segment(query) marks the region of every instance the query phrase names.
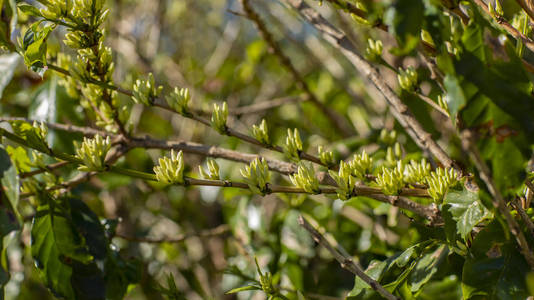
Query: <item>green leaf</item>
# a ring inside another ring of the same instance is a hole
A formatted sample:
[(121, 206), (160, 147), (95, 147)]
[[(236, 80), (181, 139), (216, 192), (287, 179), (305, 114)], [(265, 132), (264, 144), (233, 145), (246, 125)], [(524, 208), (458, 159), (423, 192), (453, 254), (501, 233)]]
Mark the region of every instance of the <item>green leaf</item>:
[(416, 292), (420, 290), (422, 286), (428, 282), (437, 271), (439, 266), (443, 261), (446, 257), (448, 253), (448, 249), (445, 245), (441, 245), (434, 251), (423, 255), (418, 261), (414, 268), (409, 277), (408, 282), (411, 287), (411, 292)]
[(71, 282), (73, 278), (73, 265), (80, 263), (87, 263), (91, 262), (93, 258), (88, 251), (82, 236), (76, 231), (69, 219), (68, 214), (68, 207), (65, 199), (57, 200), (43, 193), (40, 197), (40, 202), (33, 223), (31, 233), (31, 252), (42, 279), (47, 286), (56, 294), (64, 297), (70, 299), (74, 298), (75, 293)]
[(26, 151), (23, 147), (19, 146), (15, 148), (9, 145), (6, 149), (11, 159), (19, 172), (29, 172), (31, 169), (31, 162), (28, 156)]
[(481, 202), (480, 203), (478, 192), (469, 191), (464, 186), (461, 191), (451, 190), (445, 195), (444, 203), (449, 205), (448, 209), (452, 216), (452, 217), (456, 222), (457, 231), (463, 239), (471, 232), (476, 225), (486, 218), (490, 217), (491, 213), (487, 210)]
[(10, 82), (16, 69), (16, 68), (20, 61), (20, 56), (16, 53), (12, 53), (10, 54), (0, 55), (0, 99), (2, 96), (3, 92), (6, 87)]
[(498, 221), (493, 221), (480, 232), (475, 238), (471, 247), (471, 253), (467, 258), (463, 268), (462, 285), (463, 299), (526, 299), (529, 295), (525, 283), (527, 274), (529, 270), (528, 264), (518, 250), (513, 239), (507, 240), (501, 225)]
[(26, 3), (20, 3), (16, 6), (24, 13), (33, 16), (38, 17), (42, 17), (42, 15), (38, 8), (32, 5), (30, 5)]
[(395, 54), (406, 54), (413, 50), (417, 45), (420, 39), (421, 30), (423, 22), (424, 12), (424, 7), (423, 2), (419, 0), (415, 1), (410, 1), (396, 0), (385, 13), (384, 18), (385, 18), (385, 22), (389, 27), (398, 40), (398, 47), (394, 50)]
[(248, 285), (250, 286), (246, 286), (235, 288), (231, 290), (226, 292), (226, 294), (232, 294), (244, 291), (255, 290), (261, 290), (261, 288), (260, 286), (252, 285)]
[(461, 86), (459, 80), (455, 77), (447, 74), (444, 79), (444, 87), (447, 92), (447, 96), (446, 98), (449, 111), (453, 124), (457, 123), (456, 122), (456, 118), (458, 113), (465, 105), (467, 101), (465, 97)]
[(20, 188), (19, 177), (16, 168), (11, 159), (7, 151), (0, 145), (0, 180), (3, 192), (4, 192), (11, 206), (11, 210), (20, 222), (22, 218), (17, 210), (18, 206), (20, 192)]
[(25, 33), (22, 46), (24, 61), (27, 66), (33, 70), (37, 72), (42, 76), (44, 73), (44, 69), (43, 69), (46, 64), (47, 42), (47, 38), (54, 28), (54, 24), (47, 24), (41, 27), (41, 21), (40, 21), (33, 24)]

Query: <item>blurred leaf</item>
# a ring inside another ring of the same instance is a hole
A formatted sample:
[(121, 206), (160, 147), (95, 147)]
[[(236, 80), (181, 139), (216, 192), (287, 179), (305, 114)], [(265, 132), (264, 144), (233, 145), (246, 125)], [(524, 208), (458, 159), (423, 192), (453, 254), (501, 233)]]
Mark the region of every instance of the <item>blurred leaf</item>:
[(54, 25), (50, 24), (43, 25), (42, 27), (40, 26), (42, 22), (38, 21), (28, 28), (24, 35), (22, 46), (24, 61), (28, 68), (29, 68), (43, 76), (45, 71), (44, 67), (46, 64), (47, 38), (54, 28)]
[(384, 18), (385, 23), (387, 24), (391, 31), (396, 37), (398, 41), (398, 45), (394, 52), (396, 55), (406, 54), (413, 50), (417, 45), (420, 39), (421, 30), (423, 22), (424, 10), (425, 8), (422, 1), (411, 1), (395, 0), (393, 3), (385, 13)]
[(18, 53), (12, 53), (10, 54), (0, 55), (0, 99), (2, 95), (5, 88), (10, 82), (16, 69), (16, 68), (20, 61), (20, 57)]
[(20, 191), (20, 186), (19, 177), (16, 168), (11, 159), (8, 153), (3, 146), (0, 146), (0, 180), (2, 187), (2, 201), (4, 193), (9, 202), (11, 211), (18, 219), (20, 223), (22, 219), (18, 211), (18, 207)]

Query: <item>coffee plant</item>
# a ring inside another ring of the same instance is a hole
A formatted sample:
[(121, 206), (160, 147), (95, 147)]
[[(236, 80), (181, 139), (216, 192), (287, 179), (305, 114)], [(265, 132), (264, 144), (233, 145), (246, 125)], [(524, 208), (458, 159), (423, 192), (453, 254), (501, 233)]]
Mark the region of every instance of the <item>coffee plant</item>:
[(484, 299), (531, 299), (534, 295), (534, 84), (534, 3), (530, 0), (203, 0), (159, 1), (49, 0), (0, 0), (0, 183), (0, 299)]

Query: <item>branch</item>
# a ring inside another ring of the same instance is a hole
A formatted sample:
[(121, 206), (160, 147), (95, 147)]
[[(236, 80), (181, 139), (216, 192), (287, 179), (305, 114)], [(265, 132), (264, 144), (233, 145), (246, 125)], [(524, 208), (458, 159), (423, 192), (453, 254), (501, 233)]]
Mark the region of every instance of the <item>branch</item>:
[[(519, 31), (515, 28), (502, 17), (498, 17), (494, 18), (497, 23), (509, 34), (517, 40), (521, 40), (526, 47), (530, 50), (534, 52), (534, 41)], [(481, 0), (472, 0), (477, 5), (487, 14), (491, 16), (488, 6)], [(517, 1), (520, 5), (524, 1), (519, 0)], [(522, 8), (528, 13), (530, 11), (524, 8)]]
[(360, 278), (365, 282), (374, 290), (380, 294), (387, 299), (394, 300), (400, 300), (400, 298), (395, 296), (388, 291), (379, 283), (375, 280), (369, 276), (354, 262), (352, 258), (344, 255), (338, 250), (332, 246), (324, 236), (319, 232), (301, 215), (298, 217), (298, 221), (301, 226), (310, 233), (314, 240), (323, 247), (330, 252), (339, 263), (341, 267), (349, 271)]
[[(83, 127), (72, 125), (55, 123), (51, 122), (43, 121), (46, 126), (51, 129), (65, 131), (67, 132), (80, 133), (87, 136), (100, 135), (104, 137), (108, 136), (112, 136), (112, 134), (106, 131), (101, 130), (88, 127)], [(30, 123), (37, 122), (42, 122), (37, 120), (27, 118), (17, 117), (0, 117), (0, 122), (23, 121)]]
[(407, 107), (388, 85), (375, 68), (358, 53), (355, 46), (351, 42), (343, 33), (334, 27), (324, 18), (302, 0), (284, 0), (291, 6), (297, 10), (307, 21), (311, 23), (332, 46), (340, 50), (359, 72), (366, 76), (382, 94), (390, 105), (393, 113), (396, 118), (419, 146), (421, 148), (430, 152), (446, 167), (452, 167), (457, 170), (461, 174), (465, 174), (462, 170), (432, 138), (430, 133), (426, 132)]
[(528, 215), (523, 208), (518, 200), (519, 199), (515, 199), (511, 201), (511, 203), (514, 207), (520, 216), (530, 232), (530, 233), (534, 238), (534, 224)]
[(302, 89), (305, 93), (307, 98), (323, 113), (344, 137), (348, 137), (354, 135), (355, 133), (354, 129), (343, 116), (340, 115), (321, 102), (311, 90), (309, 86), (301, 75), (292, 63), (288, 56), (284, 54), (281, 48), (267, 28), (259, 16), (250, 5), (249, 0), (241, 0), (243, 8), (248, 18), (249, 19), (254, 22), (263, 39), (264, 39), (271, 49), (274, 55), (277, 56), (281, 64), (290, 72), (298, 87)]

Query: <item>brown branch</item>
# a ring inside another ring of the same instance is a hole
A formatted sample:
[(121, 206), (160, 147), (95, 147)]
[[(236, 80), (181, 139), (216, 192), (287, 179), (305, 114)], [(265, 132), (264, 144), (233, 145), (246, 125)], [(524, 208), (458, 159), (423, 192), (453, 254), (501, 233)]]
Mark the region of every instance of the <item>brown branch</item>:
[[(526, 47), (530, 50), (534, 52), (534, 41), (520, 32), (504, 19), (504, 17), (498, 16), (493, 19), (505, 30), (505, 31), (516, 39), (521, 40)], [(473, 0), (485, 13), (491, 16), (488, 6), (481, 0)], [(519, 0), (517, 1), (520, 5), (524, 1)], [(530, 11), (524, 8), (522, 8), (528, 13)]]
[(297, 10), (307, 21), (311, 23), (332, 46), (340, 50), (359, 72), (366, 76), (382, 94), (391, 106), (393, 114), (399, 122), (407, 131), (414, 140), (422, 149), (427, 150), (431, 153), (446, 167), (453, 167), (462, 174), (465, 174), (461, 169), (448, 155), (432, 138), (424, 129), (407, 107), (388, 85), (376, 69), (357, 52), (356, 48), (347, 37), (302, 0), (286, 0), (284, 1)]
[(318, 231), (301, 215), (297, 218), (299, 223), (304, 229), (308, 231), (316, 242), (330, 252), (333, 257), (337, 260), (341, 267), (349, 271), (360, 278), (365, 282), (374, 290), (381, 295), (387, 299), (394, 300), (400, 300), (400, 298), (395, 296), (388, 291), (378, 282), (366, 274), (361, 267), (356, 264), (351, 257), (341, 254), (345, 251), (340, 251), (330, 244), (326, 238)]
[(304, 96), (289, 96), (287, 97), (283, 97), (257, 103), (245, 106), (235, 108), (228, 112), (231, 115), (240, 116), (244, 115), (253, 114), (276, 108), (289, 103), (295, 103), (307, 100)]
[(321, 102), (311, 90), (309, 86), (290, 60), (288, 56), (285, 55), (280, 46), (275, 40), (258, 14), (254, 11), (249, 2), (249, 0), (241, 0), (243, 8), (248, 18), (249, 19), (254, 22), (260, 34), (269, 46), (273, 53), (279, 60), (282, 66), (283, 66), (290, 72), (298, 87), (304, 91), (308, 99), (312, 103), (322, 112), (344, 137), (351, 136), (355, 134), (354, 128), (348, 122), (345, 118)]
[(197, 233), (182, 234), (176, 237), (170, 237), (156, 238), (144, 237), (130, 236), (118, 233), (114, 236), (122, 238), (126, 240), (134, 242), (147, 243), (179, 243), (193, 237), (210, 237), (224, 235), (230, 232), (230, 228), (228, 224), (223, 224), (213, 228), (201, 231)]

